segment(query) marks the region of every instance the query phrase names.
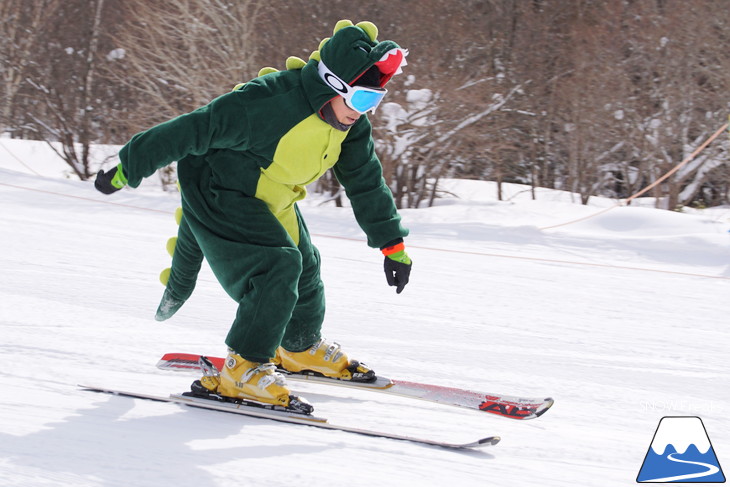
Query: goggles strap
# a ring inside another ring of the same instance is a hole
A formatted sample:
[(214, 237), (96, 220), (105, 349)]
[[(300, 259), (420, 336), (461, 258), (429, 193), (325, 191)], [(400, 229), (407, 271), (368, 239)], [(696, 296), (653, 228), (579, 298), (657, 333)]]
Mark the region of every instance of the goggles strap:
[(322, 60), (319, 60), (318, 65), (318, 71), (320, 76), (324, 82), (334, 90), (344, 96), (351, 91), (351, 87), (329, 69)]

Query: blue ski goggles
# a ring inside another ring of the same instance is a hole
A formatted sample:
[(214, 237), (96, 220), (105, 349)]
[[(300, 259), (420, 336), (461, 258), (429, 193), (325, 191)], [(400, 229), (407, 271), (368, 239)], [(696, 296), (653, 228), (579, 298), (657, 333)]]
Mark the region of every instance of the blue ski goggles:
[(364, 114), (369, 111), (374, 112), (385, 96), (387, 89), (361, 86), (350, 86), (328, 69), (321, 59), (318, 64), (318, 69), (320, 76), (326, 84), (332, 88), (335, 92), (343, 97), (347, 106), (361, 114)]

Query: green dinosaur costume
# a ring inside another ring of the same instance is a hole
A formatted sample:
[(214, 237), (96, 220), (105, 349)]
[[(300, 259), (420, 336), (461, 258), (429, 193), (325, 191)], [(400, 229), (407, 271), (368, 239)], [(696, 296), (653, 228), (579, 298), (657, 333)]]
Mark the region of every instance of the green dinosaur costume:
[(371, 247), (382, 247), (407, 235), (395, 207), (391, 193), (383, 181), (381, 165), (374, 151), (370, 122), (365, 115), (343, 132), (325, 121), (323, 109), (337, 94), (317, 70), (320, 61), (349, 85), (377, 64), (382, 87), (401, 68), (404, 52), (392, 41), (377, 42), (377, 28), (367, 21), (354, 26), (350, 21), (339, 21), (332, 38), (323, 41), (307, 62), (289, 57), (286, 71), (277, 72), (273, 69), (196, 110), (135, 135), (120, 151), (123, 171), (129, 185), (136, 188), (144, 177), (177, 160), (183, 212), (165, 296), (179, 307), (191, 294), (204, 256), (226, 292), (240, 305), (225, 343), (249, 361), (268, 362), (279, 345), (291, 351), (303, 351), (319, 340), (325, 308), (319, 253), (313, 245), (296, 203), (307, 195), (305, 188), (331, 168), (345, 189), (358, 223), (366, 234)]

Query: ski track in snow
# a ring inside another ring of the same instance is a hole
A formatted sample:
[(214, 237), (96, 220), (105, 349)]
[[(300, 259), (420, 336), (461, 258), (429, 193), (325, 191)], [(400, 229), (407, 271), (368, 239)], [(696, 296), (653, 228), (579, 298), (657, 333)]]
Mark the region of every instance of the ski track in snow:
[(161, 354), (172, 351), (219, 355), (236, 307), (205, 266), (193, 296), (173, 319), (159, 324), (152, 319), (162, 291), (156, 275), (171, 261), (163, 246), (177, 231), (172, 215), (179, 198), (147, 188), (104, 197), (90, 184), (0, 170), (0, 387), (0, 486), (139, 486), (264, 485), (276, 486), (469, 485), (632, 486), (662, 415), (701, 415), (721, 464), (730, 462), (730, 375), (726, 360), (730, 336), (730, 241), (728, 212), (680, 215), (646, 208), (620, 208), (594, 220), (544, 232), (537, 228), (584, 216), (601, 207), (582, 207), (549, 195), (497, 203), (490, 183), (451, 182), (464, 199), (447, 199), (430, 209), (403, 211), (414, 266), (410, 284), (400, 296), (386, 286), (380, 253), (367, 247), (349, 209), (318, 205), (316, 197), (300, 205), (321, 255), (329, 309), (323, 333), (379, 372), (396, 378), (517, 395), (555, 397), (555, 407), (538, 420), (519, 422), (407, 399), (306, 384), (295, 385), (331, 422), (462, 442), (497, 434), (503, 442), (484, 451), (459, 452), (119, 397), (102, 396), (78, 390), (76, 384), (87, 383), (157, 394), (186, 390), (193, 376), (154, 369)]

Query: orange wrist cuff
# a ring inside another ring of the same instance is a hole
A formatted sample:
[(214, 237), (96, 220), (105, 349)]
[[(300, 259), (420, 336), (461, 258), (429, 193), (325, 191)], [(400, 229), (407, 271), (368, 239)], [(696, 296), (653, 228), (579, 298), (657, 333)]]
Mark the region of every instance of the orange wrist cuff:
[(387, 247), (383, 249), (382, 250), (383, 255), (387, 256), (405, 250), (405, 246), (403, 242), (400, 243), (393, 246)]

